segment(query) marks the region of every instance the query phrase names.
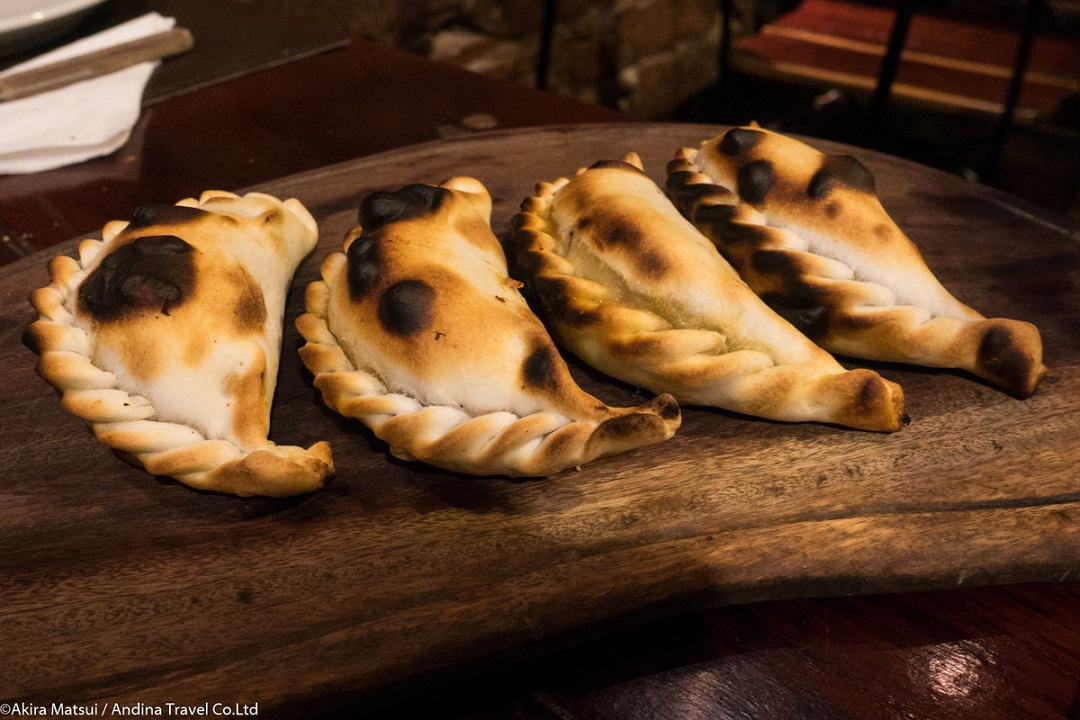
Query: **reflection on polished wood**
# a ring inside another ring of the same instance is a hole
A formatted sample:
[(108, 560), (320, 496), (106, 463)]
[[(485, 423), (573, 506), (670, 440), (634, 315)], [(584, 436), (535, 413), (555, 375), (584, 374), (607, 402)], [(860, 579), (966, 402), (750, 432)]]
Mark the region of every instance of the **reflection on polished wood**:
[[(558, 717), (576, 720), (642, 720), (658, 718), (731, 718), (829, 720), (840, 718), (892, 719), (909, 718), (1008, 720), (1015, 718), (1073, 718), (1080, 709), (1080, 663), (1074, 653), (1080, 634), (1076, 621), (1080, 587), (1074, 584), (1052, 588), (1030, 585), (872, 597), (792, 600), (742, 606), (677, 618), (561, 656), (562, 663), (547, 661), (531, 675), (548, 677), (533, 697), (545, 708), (555, 709)], [(1019, 629), (1032, 617), (1038, 618), (1038, 629)]]
[[(337, 244), (362, 192), (388, 184), (437, 181), (451, 168), (479, 174), (494, 190), (497, 230), (534, 182), (610, 154), (638, 150), (655, 175), (672, 147), (716, 128), (629, 124), (614, 112), (438, 66), (372, 42), (353, 45), (180, 96), (149, 108), (127, 147), (115, 156), (36, 176), (0, 178), (0, 222), (12, 248), (50, 248), (0, 269), (0, 369), (5, 401), (0, 407), (0, 648), (0, 701), (257, 702), (264, 717), (495, 718), (595, 720), (693, 719), (1072, 718), (1080, 714), (1080, 464), (1076, 452), (1080, 366), (1080, 252), (1077, 227), (1007, 196), (896, 159), (852, 149), (872, 166), (884, 201), (952, 290), (982, 309), (1036, 321), (1044, 331), (1051, 376), (1032, 400), (1015, 401), (956, 373), (882, 367), (907, 387), (915, 425), (891, 437), (762, 422), (694, 409), (670, 446), (539, 483), (463, 478), (395, 461), (362, 429), (326, 414), (295, 356), (296, 332), (287, 334), (274, 426), (298, 443), (333, 435), (340, 477), (325, 492), (297, 501), (239, 500), (195, 493), (125, 465), (100, 446), (32, 372), (34, 356), (21, 340), (32, 315), (25, 294), (44, 281), (46, 258), (141, 202), (170, 202), (210, 187), (300, 191), (321, 222), (320, 255)], [(634, 394), (576, 366), (584, 384), (614, 402)], [(295, 280), (287, 314), (297, 315), (301, 289), (318, 268), (313, 257)], [(590, 121), (612, 124), (510, 132), (527, 126)], [(468, 129), (477, 114), (497, 118), (492, 134)]]

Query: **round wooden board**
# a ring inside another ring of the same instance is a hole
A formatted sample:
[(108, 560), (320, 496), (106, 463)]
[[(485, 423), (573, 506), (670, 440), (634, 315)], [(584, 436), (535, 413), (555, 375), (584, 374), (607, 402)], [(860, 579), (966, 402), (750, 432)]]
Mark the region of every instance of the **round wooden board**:
[[(875, 153), (817, 142), (822, 149), (855, 153), (874, 171), (882, 201), (953, 294), (985, 313), (1033, 321), (1042, 330), (1050, 374), (1034, 398), (1018, 401), (960, 373), (877, 364), (871, 366), (904, 386), (913, 423), (897, 434), (881, 435), (822, 425), (773, 423), (709, 409), (685, 408), (683, 427), (671, 441), (541, 480), (463, 477), (396, 460), (361, 424), (339, 418), (323, 406), (298, 358), (293, 319), (301, 312), (303, 289), (355, 220), (359, 200), (370, 191), (470, 174), (488, 185), (495, 202), (493, 226), (500, 234), (534, 184), (634, 150), (657, 181), (677, 148), (712, 137), (719, 127), (622, 123), (497, 132), (416, 146), (288, 178), (254, 189), (301, 199), (321, 223), (321, 244), (293, 279), (273, 424), (274, 440), (292, 444), (331, 441), (339, 473), (322, 492), (289, 501), (233, 498), (196, 492), (124, 464), (99, 443), (33, 372), (35, 359), (22, 334), (34, 317), (25, 297), (48, 279), (42, 254), (0, 270), (0, 363), (5, 401), (0, 407), (0, 517), (0, 645), (6, 650), (0, 698), (54, 701), (260, 703), (260, 713), (321, 697), (378, 692), (439, 673), (547, 647), (688, 608), (778, 598), (1076, 578), (1080, 570), (1080, 250), (1077, 231), (995, 192), (917, 165)], [(613, 405), (640, 402), (636, 390), (610, 381), (570, 359), (582, 386)]]

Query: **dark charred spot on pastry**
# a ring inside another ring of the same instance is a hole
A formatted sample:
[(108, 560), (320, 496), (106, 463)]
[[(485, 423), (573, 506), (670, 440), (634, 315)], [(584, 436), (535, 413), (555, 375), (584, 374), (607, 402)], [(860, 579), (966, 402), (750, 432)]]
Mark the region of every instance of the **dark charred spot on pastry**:
[(735, 128), (726, 132), (719, 145), (721, 153), (731, 156), (736, 155), (749, 148), (751, 148), (764, 138), (764, 133), (758, 130), (746, 128)]
[(401, 337), (408, 337), (425, 329), (432, 321), (436, 292), (431, 286), (421, 280), (409, 279), (399, 281), (387, 288), (380, 297), (377, 314), (380, 324), (388, 333)]
[(361, 300), (370, 293), (377, 283), (381, 270), (382, 263), (378, 250), (378, 245), (374, 237), (363, 235), (353, 241), (346, 252), (347, 260), (347, 280), (350, 296), (354, 300)]
[(656, 431), (657, 419), (653, 413), (634, 412), (612, 418), (604, 422), (597, 430), (598, 435), (608, 440), (617, 441), (623, 439), (628, 439), (651, 434)]
[[(633, 223), (613, 218), (602, 223), (594, 232), (594, 236), (606, 246), (622, 248), (630, 252), (633, 259), (639, 270), (646, 276), (655, 278), (664, 275), (668, 269), (668, 263), (661, 254), (649, 249), (645, 236), (641, 229)], [(594, 224), (590, 216), (584, 216), (577, 227), (581, 230)]]
[(737, 206), (731, 205), (716, 204), (699, 207), (695, 215), (695, 219), (712, 223), (721, 224), (727, 224), (732, 223), (738, 212)]
[(619, 415), (604, 422), (597, 428), (597, 435), (608, 440), (619, 440), (623, 439), (657, 437), (670, 435), (680, 420), (681, 411), (675, 398), (668, 394), (662, 394), (639, 406), (633, 411)]
[(893, 229), (888, 224), (882, 223), (876, 223), (871, 229), (872, 234), (877, 241), (885, 242), (890, 241), (893, 236)]
[(396, 191), (381, 191), (372, 193), (363, 199), (359, 211), (359, 222), (366, 232), (391, 222), (409, 219), (426, 215), (437, 209), (452, 192), (444, 188), (421, 184), (410, 184)]
[(998, 325), (991, 325), (984, 334), (978, 350), (978, 365), (984, 372), (986, 377), (1008, 392), (1021, 397), (1025, 397), (1031, 394), (1030, 379), (1034, 370), (1034, 360), (1018, 345), (1009, 329)]
[(659, 416), (666, 420), (671, 421), (681, 418), (681, 410), (679, 404), (673, 396), (666, 394), (658, 396), (651, 401), (650, 405), (655, 407)]
[(513, 231), (506, 238), (504, 248), (510, 276), (515, 279), (523, 281), (526, 287), (542, 266), (542, 261), (537, 254), (527, 249), (532, 241), (532, 235), (526, 232)]
[(628, 170), (641, 175), (646, 175), (642, 170), (631, 164), (621, 160), (602, 160), (594, 163), (588, 168), (589, 170), (600, 169), (617, 169)]
[(599, 321), (599, 313), (594, 310), (586, 309), (575, 303), (573, 290), (566, 282), (558, 278), (550, 278), (536, 277), (532, 284), (536, 290), (529, 295), (539, 298), (544, 314), (551, 316), (567, 326), (574, 327), (587, 327)]
[(873, 314), (848, 314), (843, 313), (835, 315), (833, 322), (837, 330), (848, 333), (856, 333), (868, 331), (874, 328), (876, 321)]
[(763, 301), (779, 315), (811, 339), (817, 341), (826, 337), (829, 329), (829, 309), (825, 306), (809, 302), (801, 302), (785, 295), (766, 294), (761, 295)]
[(982, 365), (990, 363), (1007, 351), (1012, 343), (1011, 337), (1007, 330), (999, 326), (990, 326), (983, 336), (978, 352), (978, 356)]
[(785, 279), (785, 286), (802, 286), (802, 276), (803, 272), (798, 255), (782, 249), (762, 249), (753, 254), (751, 264), (754, 270), (758, 273), (765, 275), (779, 276)]
[(854, 407), (863, 414), (872, 415), (876, 409), (883, 406), (886, 402), (887, 391), (881, 377), (874, 373), (867, 371), (862, 377), (856, 392)]
[(522, 379), (526, 387), (541, 388), (555, 388), (558, 384), (559, 357), (556, 350), (550, 345), (546, 344), (539, 344), (526, 357), (522, 367)]
[(803, 281), (803, 271), (798, 260), (798, 256), (782, 250), (759, 250), (752, 255), (751, 264), (755, 274), (778, 279), (779, 290), (761, 293), (761, 298), (775, 312), (812, 339), (820, 340), (828, 334), (831, 316), (828, 307), (828, 298), (821, 288)]
[(127, 230), (139, 230), (157, 224), (164, 224), (175, 225), (194, 221), (207, 215), (207, 211), (193, 207), (163, 204), (145, 204), (134, 207)]
[(683, 209), (690, 207), (705, 198), (713, 199), (720, 198), (734, 202), (738, 199), (731, 191), (719, 185), (705, 182), (688, 182), (694, 173), (687, 171), (677, 171), (668, 176), (666, 187), (669, 196), (676, 205)]
[(134, 312), (151, 309), (166, 314), (185, 300), (193, 290), (195, 282), (195, 271), (192, 247), (179, 237), (169, 235), (140, 237), (120, 247), (106, 256), (79, 288), (78, 299), (80, 307), (99, 320), (113, 320)]
[(605, 234), (605, 238), (610, 244), (622, 247), (633, 248), (640, 247), (644, 238), (639, 228), (632, 224), (616, 220), (612, 222)]
[[(710, 240), (713, 237), (721, 239), (723, 247), (730, 247), (740, 245), (757, 245), (767, 236), (768, 231), (765, 227), (744, 222), (736, 222), (739, 211), (738, 206), (720, 205), (701, 206), (695, 216), (695, 222), (700, 226), (704, 225), (713, 228), (716, 232), (711, 235)], [(714, 244), (720, 244), (714, 240)]]
[(854, 389), (852, 409), (848, 419), (856, 421), (855, 426), (870, 430), (893, 432), (909, 425), (911, 420), (901, 394), (893, 394), (895, 385), (884, 379), (874, 371), (864, 368), (857, 368), (849, 371), (849, 375), (857, 384)]
[(875, 193), (875, 185), (873, 177), (869, 170), (860, 161), (853, 157), (844, 155), (830, 155), (823, 158), (821, 165), (812, 177), (807, 188), (807, 196), (815, 201), (827, 197), (832, 190), (837, 187), (845, 187), (862, 192)]
[(738, 173), (737, 182), (739, 196), (746, 202), (752, 205), (756, 205), (763, 202), (771, 190), (776, 179), (774, 165), (766, 160), (755, 160), (741, 167)]
[(267, 312), (265, 300), (262, 290), (248, 272), (243, 267), (239, 268), (240, 292), (235, 305), (234, 314), (238, 329), (244, 330), (257, 330), (262, 328), (267, 317)]
[(543, 458), (545, 463), (550, 458), (563, 458), (573, 454), (576, 450), (580, 441), (575, 438), (572, 426), (563, 426), (546, 436), (543, 443), (538, 450), (537, 459)]
[(668, 272), (669, 264), (663, 255), (649, 250), (644, 250), (635, 256), (638, 267), (646, 277), (653, 278), (661, 278)]

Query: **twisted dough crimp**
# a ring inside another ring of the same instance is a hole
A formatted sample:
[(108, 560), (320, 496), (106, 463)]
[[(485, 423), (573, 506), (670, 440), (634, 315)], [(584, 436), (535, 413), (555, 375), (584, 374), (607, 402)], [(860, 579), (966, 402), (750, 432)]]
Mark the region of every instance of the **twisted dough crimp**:
[[(672, 397), (659, 396), (636, 408), (611, 408), (577, 387), (538, 319), (531, 312), (505, 272), (505, 258), (486, 221), (492, 207), (486, 189), (472, 178), (454, 178), (439, 186), (410, 186), (397, 192), (369, 195), (361, 212), (362, 223), (347, 234), (343, 251), (329, 255), (322, 264), (322, 277), (307, 286), (306, 311), (295, 323), (306, 343), (299, 351), (327, 405), (342, 416), (359, 419), (388, 444), (391, 454), (405, 460), (417, 460), (452, 471), (477, 475), (546, 476), (597, 458), (670, 438), (682, 418)], [(404, 296), (403, 287), (422, 299), (394, 304)]]
[(695, 148), (682, 148), (668, 165), (667, 191), (678, 209), (711, 241), (758, 295), (806, 334), (829, 351), (853, 357), (965, 370), (1019, 397), (1031, 396), (1045, 372), (1039, 331), (1030, 323), (1004, 318), (989, 319), (955, 299), (934, 276), (914, 244), (889, 217), (878, 201), (869, 171), (853, 157), (825, 155), (799, 141), (754, 126), (734, 129)]
[[(249, 442), (214, 437), (184, 421), (174, 421), (162, 416), (149, 398), (129, 390), (118, 374), (129, 375), (131, 369), (118, 365), (115, 372), (99, 367), (94, 358), (103, 348), (96, 347), (97, 321), (79, 306), (78, 292), (81, 285), (115, 246), (132, 240), (127, 221), (113, 221), (103, 227), (102, 240), (84, 239), (78, 246), (79, 259), (57, 255), (49, 262), (50, 284), (31, 293), (30, 302), (41, 316), (29, 328), (39, 354), (37, 372), (61, 393), (63, 408), (90, 424), (97, 438), (127, 460), (153, 474), (167, 476), (197, 489), (241, 495), (287, 496), (314, 491), (334, 469), (329, 444), (320, 441), (308, 449), (278, 445), (264, 438)], [(313, 219), (297, 201), (282, 203), (269, 196), (253, 193), (242, 198), (242, 214), (251, 214), (261, 223), (284, 213), (294, 214), (308, 233), (316, 233)], [(238, 201), (235, 194), (208, 190), (199, 200), (185, 199), (177, 207), (203, 208)], [(269, 368), (276, 371), (277, 359), (268, 359)], [(194, 334), (202, 334), (202, 327), (190, 328)], [(308, 252), (297, 246), (292, 254)], [(207, 288), (208, 292), (220, 292), (222, 288)]]
[(573, 177), (538, 183), (535, 195), (524, 200), (506, 244), (513, 276), (525, 282), (527, 292), (558, 342), (604, 373), (657, 392), (670, 392), (681, 403), (713, 406), (774, 420), (830, 422), (866, 430), (898, 431), (907, 421), (901, 387), (866, 369), (848, 371), (770, 309), (747, 288), (707, 240), (684, 219), (643, 172), (639, 157), (632, 153), (617, 162), (600, 162)]

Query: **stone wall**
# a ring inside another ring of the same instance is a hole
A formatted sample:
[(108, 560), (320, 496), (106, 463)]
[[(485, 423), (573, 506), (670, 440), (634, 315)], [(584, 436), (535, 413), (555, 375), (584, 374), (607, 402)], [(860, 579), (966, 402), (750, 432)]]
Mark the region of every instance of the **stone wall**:
[[(546, 87), (554, 92), (620, 109), (643, 120), (667, 117), (679, 104), (716, 82), (721, 23), (717, 0), (558, 0)], [(531, 85), (536, 79), (543, 15), (543, 0), (262, 0), (259, 5), (274, 7), (321, 22), (345, 23), (353, 32), (477, 72)]]
[[(679, 105), (717, 81), (720, 26), (719, 0), (556, 0), (558, 11), (553, 40), (547, 86), (555, 92), (620, 109), (640, 119), (666, 119)], [(381, 40), (420, 54), (482, 73), (527, 84), (535, 84), (544, 0), (244, 0), (255, 5), (284, 11), (313, 21), (343, 25), (356, 34)], [(797, 5), (799, 0), (733, 0), (732, 34), (752, 31), (755, 25)], [(954, 7), (972, 16), (1026, 8), (1026, 0), (938, 0), (930, 5)], [(1078, 21), (1080, 0), (1048, 0), (1050, 26)]]

